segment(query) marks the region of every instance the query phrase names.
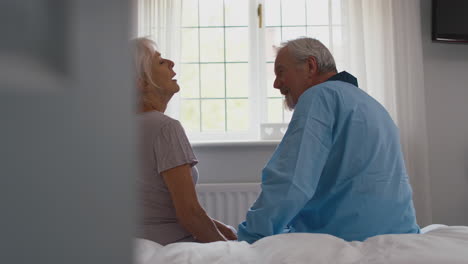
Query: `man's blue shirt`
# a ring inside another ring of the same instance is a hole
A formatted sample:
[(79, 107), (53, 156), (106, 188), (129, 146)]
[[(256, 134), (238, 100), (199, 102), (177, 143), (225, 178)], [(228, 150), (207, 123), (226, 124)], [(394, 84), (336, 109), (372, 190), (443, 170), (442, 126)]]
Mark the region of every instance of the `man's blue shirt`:
[(419, 233), (412, 200), (412, 191), (406, 171), (400, 145), (398, 129), (383, 106), (356, 86), (358, 81), (351, 75), (342, 71), (325, 82), (308, 89), (300, 96), (286, 134), (262, 172), (262, 192), (247, 214), (245, 221), (239, 225), (238, 236), (239, 240), (251, 243), (266, 236), (288, 232), (326, 233), (342, 238), (348, 241), (357, 240), (362, 241), (369, 237), (381, 234), (402, 233)]

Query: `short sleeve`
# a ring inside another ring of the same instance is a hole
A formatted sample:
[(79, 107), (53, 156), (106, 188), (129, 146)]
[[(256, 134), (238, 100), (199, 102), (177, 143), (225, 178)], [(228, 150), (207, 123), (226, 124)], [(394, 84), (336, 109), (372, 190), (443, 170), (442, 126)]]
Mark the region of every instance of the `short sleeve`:
[(195, 156), (184, 130), (179, 121), (173, 120), (165, 124), (155, 136), (154, 144), (154, 148), (157, 165), (157, 172), (160, 173), (169, 169), (186, 164), (190, 164), (192, 166), (196, 165), (198, 161)]

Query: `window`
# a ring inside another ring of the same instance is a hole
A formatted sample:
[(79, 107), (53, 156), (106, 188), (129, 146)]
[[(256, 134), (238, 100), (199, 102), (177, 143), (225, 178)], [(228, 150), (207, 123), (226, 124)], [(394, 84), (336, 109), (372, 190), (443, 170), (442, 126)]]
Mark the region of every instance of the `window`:
[(180, 84), (181, 88), (180, 97), (180, 119), (189, 135), (203, 138), (205, 134), (211, 137), (218, 135), (249, 137), (251, 130), (251, 104), (249, 100), (252, 96), (248, 93), (250, 89), (249, 76), (250, 68), (249, 46), (249, 0), (183, 0), (181, 39), (182, 45), (181, 49)]
[(284, 109), (282, 96), (277, 89), (273, 89), (275, 51), (273, 47), (278, 45), (283, 41), (303, 36), (315, 37), (323, 42), (333, 52), (338, 68), (342, 60), (342, 46), (341, 0), (182, 0), (180, 31), (181, 36), (180, 61), (178, 79), (181, 87), (178, 110), (179, 118), (191, 140), (231, 140), (236, 139), (259, 140), (261, 123), (288, 123), (292, 115), (290, 111)]

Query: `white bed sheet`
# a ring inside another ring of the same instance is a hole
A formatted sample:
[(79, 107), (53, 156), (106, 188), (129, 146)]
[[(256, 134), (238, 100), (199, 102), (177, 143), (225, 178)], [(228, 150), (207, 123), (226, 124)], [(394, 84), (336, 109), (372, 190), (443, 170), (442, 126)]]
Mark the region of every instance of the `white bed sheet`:
[(426, 234), (381, 235), (370, 238), (363, 242), (348, 242), (333, 236), (322, 234), (309, 234), (303, 233), (283, 234), (264, 238), (251, 245), (245, 242), (217, 242), (205, 244), (188, 242), (171, 244), (164, 247), (154, 242), (142, 239), (135, 239), (135, 264), (175, 264), (184, 263), (199, 264), (216, 263), (220, 264), (227, 263), (236, 263), (255, 264), (262, 263), (275, 264), (325, 263), (348, 264), (362, 263), (423, 264), (468, 264), (468, 226), (445, 226), (439, 225), (425, 228)]

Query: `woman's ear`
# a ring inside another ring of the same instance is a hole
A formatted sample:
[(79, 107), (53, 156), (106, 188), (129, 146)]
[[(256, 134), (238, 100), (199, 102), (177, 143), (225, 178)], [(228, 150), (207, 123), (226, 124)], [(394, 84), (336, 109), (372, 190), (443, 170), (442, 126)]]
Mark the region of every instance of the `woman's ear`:
[(147, 91), (148, 91), (148, 82), (144, 79), (142, 78), (138, 78), (137, 81), (137, 88), (139, 92), (143, 93)]

